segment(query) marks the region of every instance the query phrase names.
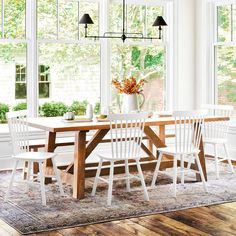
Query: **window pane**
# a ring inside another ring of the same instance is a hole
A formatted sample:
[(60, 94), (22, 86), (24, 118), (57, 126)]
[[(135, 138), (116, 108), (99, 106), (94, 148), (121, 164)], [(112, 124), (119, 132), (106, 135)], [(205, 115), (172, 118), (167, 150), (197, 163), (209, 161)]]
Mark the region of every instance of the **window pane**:
[[(145, 34), (145, 6), (141, 5), (127, 5), (127, 32), (132, 33), (140, 33)], [(139, 34), (138, 36), (140, 36)]]
[[(0, 86), (1, 90), (0, 95), (0, 103), (5, 103), (11, 106), (11, 107), (15, 105), (20, 102), (26, 102), (26, 84), (20, 83), (16, 83), (16, 80), (20, 79), (18, 74), (16, 78), (16, 65), (26, 65), (26, 44), (0, 44), (0, 72), (1, 70), (0, 77)], [(20, 100), (17, 99), (22, 99)]]
[(49, 98), (50, 96), (50, 83), (39, 83), (39, 98)]
[[(0, 17), (0, 39), (2, 36), (2, 17)], [(2, 12), (2, 1), (0, 1), (0, 15)]]
[[(152, 26), (157, 16), (163, 15), (163, 7), (159, 6), (132, 5), (128, 4), (127, 3), (126, 12), (127, 17), (126, 22), (125, 21), (126, 26), (125, 30), (130, 33), (141, 33), (145, 36), (152, 37), (159, 37), (157, 27)], [(111, 5), (110, 3), (109, 16), (109, 30), (112, 32), (121, 32), (123, 27), (122, 22), (123, 24), (123, 15), (122, 4), (112, 3)]]
[[(163, 16), (163, 7), (159, 6), (148, 6), (147, 9), (147, 15), (146, 13), (147, 19), (147, 36), (150, 37), (159, 37), (158, 31), (158, 27), (154, 27), (152, 26), (158, 15), (159, 16)], [(163, 29), (165, 28), (164, 26)]]
[(233, 105), (236, 109), (236, 47), (222, 46), (218, 46), (216, 50), (217, 54), (217, 72), (216, 70), (217, 77), (218, 99), (218, 103), (220, 104), (224, 104)]
[(20, 0), (16, 1), (12, 0), (4, 0), (4, 26), (5, 38), (24, 38), (25, 36), (25, 12), (26, 14), (25, 5), (25, 0)]
[(39, 65), (39, 82), (44, 81), (49, 81), (50, 71), (50, 67), (48, 66), (43, 65)]
[[(92, 19), (94, 23), (95, 24), (88, 25), (88, 35), (98, 35), (99, 33), (99, 13), (98, 15), (99, 9), (99, 5), (98, 3), (84, 2), (79, 2), (79, 19), (86, 13), (88, 13)], [(80, 38), (84, 38), (84, 25), (79, 25), (79, 28)]]
[(233, 6), (233, 41), (236, 42), (236, 4), (234, 5)]
[(217, 7), (218, 21), (218, 41), (223, 42), (227, 41), (227, 42), (231, 41), (231, 5), (222, 5), (224, 6), (219, 6)]
[[(159, 110), (163, 110), (165, 107), (165, 49), (166, 48), (158, 46), (146, 46), (116, 45), (112, 45), (112, 79), (116, 79), (120, 81), (125, 78), (129, 77), (131, 75), (138, 79), (145, 78), (147, 82), (144, 87), (144, 91), (143, 92), (146, 98), (145, 104), (143, 108), (145, 110), (150, 110), (154, 111)], [(112, 94), (112, 107), (121, 106), (121, 97), (114, 88)]]
[(57, 36), (57, 1), (55, 0), (37, 0), (37, 34), (38, 38), (53, 39), (55, 39)]
[(59, 38), (64, 39), (78, 39), (78, 2), (76, 1), (61, 0), (60, 2), (59, 0)]
[(100, 45), (58, 44), (45, 44), (39, 44), (39, 63), (42, 65), (46, 65), (50, 67), (50, 99), (41, 99), (40, 104), (45, 102), (56, 101), (60, 101), (70, 106), (73, 101), (81, 101), (86, 100), (90, 103), (95, 104), (98, 100), (100, 96)]
[(122, 19), (123, 15), (122, 8), (122, 4), (114, 4), (114, 3), (109, 5), (109, 31), (114, 32), (122, 32)]
[(15, 98), (18, 99), (26, 99), (26, 83), (16, 83), (15, 88)]
[[(145, 6), (143, 5), (135, 5), (127, 4), (126, 6), (126, 10), (125, 31), (129, 33), (139, 33), (138, 35), (136, 34), (130, 34), (129, 36), (139, 36), (145, 35)], [(112, 32), (117, 32), (122, 33), (123, 25), (123, 11), (122, 4), (112, 3), (114, 4), (110, 4), (109, 15), (109, 30)], [(135, 39), (132, 40), (135, 41)], [(116, 39), (119, 40), (121, 39)]]

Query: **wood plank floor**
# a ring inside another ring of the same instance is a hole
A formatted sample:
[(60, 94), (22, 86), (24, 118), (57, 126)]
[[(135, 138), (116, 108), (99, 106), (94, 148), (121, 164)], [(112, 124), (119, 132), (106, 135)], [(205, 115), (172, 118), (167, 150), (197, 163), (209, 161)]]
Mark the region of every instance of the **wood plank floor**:
[[(185, 236), (197, 235), (202, 236), (206, 235), (223, 236), (236, 235), (236, 202), (206, 207), (196, 208), (173, 212), (142, 217), (110, 222), (108, 223), (96, 224), (82, 227), (78, 227), (66, 229), (43, 233), (33, 234), (30, 236), (85, 236), (89, 235), (120, 236), (118, 235), (127, 236), (134, 236), (132, 235), (145, 236), (163, 235), (166, 236)], [(0, 236), (19, 236), (20, 234), (4, 222), (0, 220)]]

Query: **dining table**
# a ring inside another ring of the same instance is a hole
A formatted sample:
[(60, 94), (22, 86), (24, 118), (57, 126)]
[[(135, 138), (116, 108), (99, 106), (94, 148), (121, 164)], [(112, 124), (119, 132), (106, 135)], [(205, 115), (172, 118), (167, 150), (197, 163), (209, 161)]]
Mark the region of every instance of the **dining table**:
[[(47, 137), (45, 148), (47, 152), (54, 152), (56, 147), (56, 138), (59, 133), (69, 132), (73, 132), (74, 136), (74, 158), (73, 162), (66, 166), (62, 171), (64, 175), (69, 175), (72, 179), (73, 197), (77, 199), (81, 199), (85, 197), (85, 178), (95, 176), (97, 165), (99, 163), (86, 163), (86, 160), (89, 156), (100, 143), (111, 141), (109, 137), (110, 124), (107, 120), (99, 121), (95, 118), (91, 121), (81, 122), (67, 122), (63, 121), (62, 117), (37, 117), (37, 118), (28, 118), (28, 125), (35, 128), (46, 131)], [(175, 134), (170, 134), (166, 132), (166, 127), (172, 126), (176, 123), (172, 116), (162, 117), (156, 117), (154, 116), (147, 119), (145, 123), (144, 132), (147, 142), (143, 141), (141, 145), (143, 152), (148, 155), (140, 159), (141, 165), (143, 170), (154, 170), (158, 156), (157, 148), (166, 147), (166, 138), (173, 138)], [(203, 140), (201, 138), (199, 158), (206, 181), (207, 179), (207, 173), (204, 152)], [(165, 156), (161, 163), (161, 169), (171, 168), (173, 165), (173, 158), (170, 156)], [(209, 116), (205, 118), (205, 122), (213, 122), (229, 120), (229, 117), (219, 116)], [(115, 169), (115, 173), (124, 173), (124, 166), (121, 162)], [(105, 175), (109, 173), (109, 168), (106, 168), (106, 162), (101, 174)], [(136, 169), (135, 163), (130, 162), (130, 171), (135, 171)], [(52, 165), (50, 158), (45, 164), (45, 168), (50, 168)], [(197, 166), (196, 163), (192, 163), (190, 168), (197, 170)], [(196, 177), (196, 181), (202, 181), (200, 176), (197, 172)], [(51, 182), (51, 178), (45, 179), (45, 183)], [(201, 126), (197, 125), (195, 126), (199, 128)]]

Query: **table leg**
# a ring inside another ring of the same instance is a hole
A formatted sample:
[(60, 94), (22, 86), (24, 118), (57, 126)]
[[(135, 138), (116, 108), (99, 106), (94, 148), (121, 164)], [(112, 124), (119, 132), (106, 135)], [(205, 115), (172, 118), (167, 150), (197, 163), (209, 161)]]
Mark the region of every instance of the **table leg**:
[(74, 163), (74, 171), (73, 190), (73, 197), (77, 199), (81, 199), (84, 198), (85, 182), (85, 168), (86, 148), (86, 132), (88, 131), (79, 131), (75, 133), (75, 144)]
[[(207, 181), (206, 162), (205, 164), (205, 162), (204, 147), (202, 137), (202, 135), (201, 135), (199, 147), (200, 152), (199, 153), (199, 158), (203, 173), (204, 176), (206, 181)], [(201, 124), (197, 123), (195, 123), (194, 126), (195, 132), (201, 132)], [(195, 159), (195, 164), (191, 165), (191, 169), (193, 165), (193, 168), (196, 170), (198, 170), (198, 166), (196, 162), (196, 161)], [(200, 174), (196, 173), (196, 177), (197, 181), (199, 181), (200, 183), (201, 179)]]
[[(201, 165), (204, 177), (205, 177), (205, 181), (207, 181), (206, 163), (205, 161), (204, 146), (203, 141), (201, 136), (201, 138), (199, 147), (200, 151), (199, 154), (199, 158)], [(199, 175), (197, 172), (196, 177), (197, 181), (201, 181), (200, 173)], [(197, 169), (197, 164), (195, 160), (195, 165)]]
[(165, 125), (160, 125), (159, 128), (159, 135), (158, 135), (161, 141), (165, 144)]
[(151, 141), (156, 148), (166, 147), (165, 143), (160, 139), (159, 135), (156, 134), (149, 126), (145, 126), (144, 128), (144, 132), (146, 135)]
[[(47, 135), (47, 144), (45, 148), (47, 152), (54, 152), (55, 148), (56, 134), (56, 132), (48, 132)], [(53, 166), (52, 163), (51, 159), (47, 159), (45, 163), (44, 164), (44, 172), (47, 172), (47, 168)], [(52, 178), (48, 177), (46, 177), (45, 180), (45, 184), (48, 184), (52, 182)]]

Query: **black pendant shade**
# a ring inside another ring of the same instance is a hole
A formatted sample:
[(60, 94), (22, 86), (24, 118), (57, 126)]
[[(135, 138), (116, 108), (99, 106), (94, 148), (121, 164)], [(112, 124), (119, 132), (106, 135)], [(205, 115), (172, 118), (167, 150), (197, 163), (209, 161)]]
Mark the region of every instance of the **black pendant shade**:
[(161, 36), (162, 26), (167, 26), (167, 24), (163, 18), (162, 16), (157, 16), (157, 17), (152, 26), (158, 26), (159, 37), (147, 37), (142, 34), (144, 33), (130, 32), (126, 32), (126, 12), (125, 8), (126, 4), (125, 5), (125, 0), (123, 0), (123, 18), (122, 22), (123, 24), (122, 31), (118, 32), (106, 32), (102, 35), (98, 36), (94, 36), (88, 35), (88, 31), (87, 33), (88, 28), (88, 24), (95, 24), (89, 15), (90, 14), (84, 14), (81, 19), (80, 18), (79, 24), (84, 24), (85, 34), (85, 38), (91, 38), (95, 39), (104, 38), (113, 38), (122, 39), (122, 40), (124, 43), (126, 39), (146, 39), (150, 40), (157, 39), (161, 39)]
[(79, 24), (94, 24), (94, 23), (89, 15), (90, 14), (84, 14), (81, 19), (80, 18)]
[(152, 26), (167, 26), (167, 24), (163, 18), (162, 16), (157, 16), (157, 17)]

